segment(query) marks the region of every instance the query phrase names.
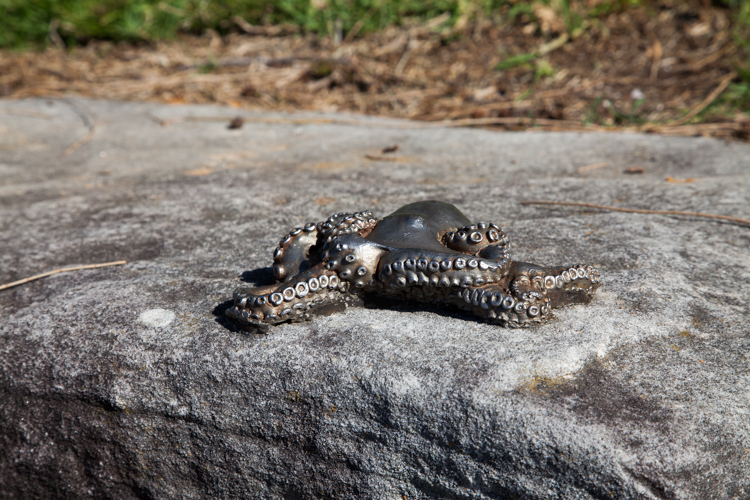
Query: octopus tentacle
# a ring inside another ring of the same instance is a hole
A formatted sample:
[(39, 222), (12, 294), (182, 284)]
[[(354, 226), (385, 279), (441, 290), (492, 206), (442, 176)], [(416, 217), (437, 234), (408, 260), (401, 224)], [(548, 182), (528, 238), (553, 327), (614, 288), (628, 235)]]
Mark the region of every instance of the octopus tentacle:
[(509, 240), (498, 225), (482, 222), (474, 224), (453, 205), (436, 201), (426, 201), (406, 205), (383, 219), (375, 219), (371, 212), (339, 213), (322, 222), (295, 229), (283, 239), (274, 253), (274, 274), (279, 282), (270, 286), (241, 290), (235, 294), (234, 305), (225, 313), (244, 327), (264, 331), (271, 325), (287, 321), (299, 321), (358, 301), (369, 292), (434, 303), (451, 304), (472, 312), (484, 320), (512, 327), (528, 326), (550, 317), (552, 308), (590, 302), (600, 282), (599, 272), (591, 266), (545, 267), (511, 260)]
[(510, 250), (510, 243), (507, 237), (499, 226), (493, 223), (479, 222), (474, 224), (444, 233), (440, 239), (445, 246), (451, 249), (472, 255), (478, 255), (480, 251), (490, 246), (496, 246)]
[(444, 288), (477, 286), (503, 280), (508, 275), (508, 267), (506, 262), (501, 262), (455, 253), (428, 251), (424, 251), (417, 253), (409, 249), (399, 249), (388, 252), (381, 258), (377, 275), (378, 281), (386, 293), (398, 294), (402, 289), (412, 286), (428, 286)]
[(354, 300), (348, 292), (350, 284), (340, 280), (336, 273), (326, 269), (322, 263), (296, 275), (293, 281), (280, 284), (239, 290), (234, 297), (234, 305), (226, 311), (226, 315), (247, 327), (252, 327), (260, 331), (266, 331), (268, 326), (287, 321), (302, 321), (321, 308), (339, 303)]
[(333, 239), (344, 234), (351, 234), (356, 233), (363, 237), (370, 233), (380, 219), (374, 218), (372, 212), (367, 211), (352, 213), (339, 213), (335, 214), (325, 221), (318, 224), (318, 229), (320, 233), (320, 242), (322, 248), (328, 248)]
[[(599, 272), (591, 266), (578, 265), (570, 267), (547, 268), (521, 263), (513, 265), (510, 285), (507, 278), (498, 282), (464, 287), (444, 295), (443, 300), (471, 312), (487, 321), (510, 327), (523, 327), (533, 323), (539, 323), (550, 316), (553, 308), (560, 307), (571, 304), (589, 302), (600, 280)], [(425, 293), (424, 300), (434, 300), (429, 294)]]
[(506, 267), (511, 263), (510, 248), (510, 244), (506, 245), (490, 245), (481, 249), (476, 255), (483, 258), (493, 260), (497, 262), (502, 262), (504, 267)]
[(548, 270), (553, 272), (546, 273), (543, 279), (544, 286), (550, 299), (551, 307), (556, 308), (574, 304), (581, 304), (590, 302), (601, 280), (599, 271), (591, 265), (576, 265), (568, 268), (562, 267)]
[(273, 272), (276, 279), (282, 281), (292, 277), (303, 270), (304, 264), (308, 259), (310, 248), (317, 244), (318, 238), (318, 224), (312, 222), (307, 224), (302, 228), (297, 228), (293, 230), (280, 241), (279, 245), (274, 252)]
[[(535, 321), (539, 321), (549, 312), (550, 308), (549, 299), (544, 288), (543, 279), (539, 276), (530, 277), (522, 274), (514, 279), (509, 288), (512, 294), (516, 299), (516, 304), (513, 309), (516, 316), (517, 323), (521, 324)], [(515, 327), (512, 320), (510, 325)]]
[(450, 297), (450, 302), (462, 309), (467, 310), (490, 322), (512, 327), (519, 327), (542, 321), (550, 312), (549, 302), (544, 293), (539, 293), (532, 289), (523, 291), (520, 296), (515, 293), (509, 293), (506, 288), (497, 284), (491, 284), (480, 287), (470, 287), (459, 291), (454, 295)]
[(356, 233), (342, 235), (337, 238), (335, 245), (325, 251), (322, 256), (326, 269), (335, 272), (342, 281), (350, 283), (353, 291), (369, 291), (374, 289), (378, 263), (390, 248), (366, 240)]

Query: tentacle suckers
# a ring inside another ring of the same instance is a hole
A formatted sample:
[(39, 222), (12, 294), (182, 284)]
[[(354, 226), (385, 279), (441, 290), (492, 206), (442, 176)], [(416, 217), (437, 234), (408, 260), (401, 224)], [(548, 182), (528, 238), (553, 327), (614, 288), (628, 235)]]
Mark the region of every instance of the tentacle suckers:
[(600, 285), (600, 273), (590, 265), (560, 266), (540, 266), (511, 260), (509, 239), (497, 224), (484, 222), (473, 224), (453, 205), (436, 201), (425, 201), (406, 205), (383, 219), (376, 219), (370, 211), (334, 214), (326, 220), (295, 229), (283, 238), (274, 253), (274, 285), (242, 289), (235, 293), (233, 305), (225, 314), (246, 329), (264, 332), (272, 325), (284, 322), (306, 320), (317, 314), (326, 314), (360, 302), (368, 293), (454, 306), (471, 312), (483, 320), (509, 327), (524, 327), (549, 319), (553, 308), (589, 302)]

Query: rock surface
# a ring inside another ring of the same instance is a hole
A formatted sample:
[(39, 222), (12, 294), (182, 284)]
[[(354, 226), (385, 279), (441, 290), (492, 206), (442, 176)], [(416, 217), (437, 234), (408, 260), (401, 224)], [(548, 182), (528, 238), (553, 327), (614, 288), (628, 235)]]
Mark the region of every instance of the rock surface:
[[(128, 265), (60, 274), (0, 292), (0, 479), (2, 498), (527, 498), (531, 499), (648, 498), (749, 498), (750, 486), (750, 227), (717, 220), (521, 205), (525, 199), (570, 200), (631, 207), (716, 213), (750, 218), (750, 145), (699, 139), (628, 134), (508, 133), (438, 127), (346, 115), (242, 113), (228, 108), (139, 104), (73, 99), (0, 101), (0, 282), (8, 282), (59, 267), (125, 259)], [(603, 283), (592, 304), (555, 311), (555, 320), (534, 329), (511, 330), (478, 322), (462, 313), (410, 304), (353, 309), (306, 323), (278, 326), (265, 336), (237, 332), (221, 317), (234, 288), (270, 279), (271, 252), (285, 231), (339, 211), (371, 210), (381, 216), (420, 198), (454, 202), (470, 219), (499, 222), (512, 240), (514, 258), (542, 264), (592, 263), (602, 271)], [(226, 123), (238, 113), (245, 117), (244, 127), (229, 130)], [(644, 175), (624, 175), (630, 166), (643, 166)], [(578, 168), (603, 162), (608, 165), (579, 172)], [(379, 150), (398, 143), (394, 154)]]

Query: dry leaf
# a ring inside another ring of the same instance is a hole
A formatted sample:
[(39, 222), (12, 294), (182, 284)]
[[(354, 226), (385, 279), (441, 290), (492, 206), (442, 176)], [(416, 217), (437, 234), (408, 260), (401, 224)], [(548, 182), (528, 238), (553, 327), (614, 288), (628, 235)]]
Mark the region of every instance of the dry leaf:
[(205, 167), (202, 167), (184, 172), (185, 175), (190, 176), (203, 176), (208, 175), (214, 172), (214, 169)]
[(641, 166), (633, 166), (624, 170), (624, 173), (629, 174), (641, 174), (645, 173), (645, 168)]
[(234, 117), (229, 123), (227, 128), (230, 129), (239, 129), (243, 127), (244, 121), (242, 117)]
[(327, 197), (321, 197), (314, 199), (314, 203), (318, 205), (327, 205), (335, 202), (337, 199), (333, 197), (325, 196)]

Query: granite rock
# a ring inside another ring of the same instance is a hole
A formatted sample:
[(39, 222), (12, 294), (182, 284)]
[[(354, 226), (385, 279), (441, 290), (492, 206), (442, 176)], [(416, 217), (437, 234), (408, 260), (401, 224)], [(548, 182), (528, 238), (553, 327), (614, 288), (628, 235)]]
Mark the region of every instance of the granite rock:
[[(350, 115), (257, 113), (207, 106), (168, 106), (65, 98), (0, 101), (0, 283), (61, 267), (124, 259), (127, 265), (60, 274), (0, 292), (0, 498), (454, 498), (459, 499), (750, 498), (750, 226), (725, 221), (520, 204), (527, 199), (566, 200), (641, 208), (717, 213), (750, 219), (750, 145), (705, 139), (612, 133), (508, 133), (443, 127)], [(539, 327), (515, 330), (484, 324), (461, 312), (416, 304), (376, 303), (304, 323), (277, 326), (264, 336), (239, 332), (222, 317), (235, 288), (269, 281), (272, 249), (288, 230), (337, 212), (370, 209), (380, 216), (420, 198), (452, 202), (472, 219), (499, 222), (513, 242), (513, 258), (543, 264), (590, 263), (602, 270), (602, 284), (592, 304), (555, 310), (555, 319)], [(241, 129), (226, 128), (236, 114), (245, 118)], [(641, 176), (623, 173), (630, 166), (643, 166)], [(580, 167), (605, 162), (606, 166), (580, 171)], [(380, 152), (394, 143), (398, 152)]]

